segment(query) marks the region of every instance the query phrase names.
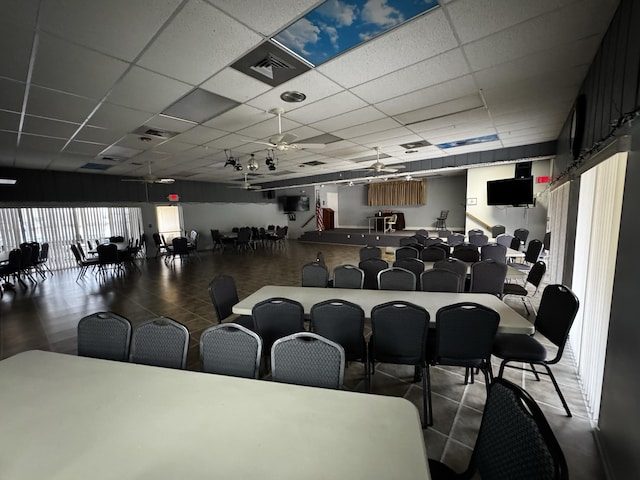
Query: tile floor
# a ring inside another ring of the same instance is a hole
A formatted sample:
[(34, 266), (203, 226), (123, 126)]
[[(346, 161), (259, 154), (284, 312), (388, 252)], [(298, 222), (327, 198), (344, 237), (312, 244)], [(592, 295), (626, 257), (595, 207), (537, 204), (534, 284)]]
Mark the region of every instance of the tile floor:
[[(26, 290), (6, 291), (0, 302), (0, 359), (31, 348), (76, 354), (76, 329), (79, 318), (96, 311), (111, 310), (129, 318), (133, 324), (160, 315), (170, 317), (188, 326), (191, 336), (188, 364), (190, 369), (199, 369), (198, 344), (201, 331), (218, 322), (207, 292), (208, 282), (217, 274), (233, 275), (241, 299), (266, 284), (281, 285), (300, 285), (300, 266), (315, 259), (317, 251), (321, 250), (330, 269), (340, 264), (358, 262), (358, 246), (304, 244), (290, 239), (285, 251), (258, 250), (252, 254), (227, 254), (200, 252), (199, 258), (183, 264), (178, 261), (168, 266), (162, 261), (153, 258), (140, 262), (141, 273), (132, 272), (123, 278), (107, 277), (106, 281), (98, 281), (92, 272), (76, 283), (77, 270), (60, 271)], [(460, 471), (464, 469), (468, 461), (481, 419), (485, 396), (484, 384), (480, 381), (464, 386), (462, 369), (443, 367), (431, 368), (435, 425), (423, 431), (429, 456), (443, 461)], [(586, 410), (572, 365), (571, 353), (566, 351), (563, 361), (554, 369), (574, 416), (567, 418), (552, 385), (546, 377), (538, 383), (530, 374), (513, 370), (507, 370), (507, 378), (526, 388), (542, 407), (567, 457), (571, 478), (588, 480), (603, 479), (604, 475)], [(410, 367), (380, 364), (373, 378), (372, 387), (373, 393), (406, 397), (421, 409), (421, 385), (412, 383), (413, 371)], [(349, 366), (345, 375), (345, 389), (364, 391), (363, 365), (355, 362)], [(526, 313), (519, 299), (507, 299), (508, 303), (526, 317)]]

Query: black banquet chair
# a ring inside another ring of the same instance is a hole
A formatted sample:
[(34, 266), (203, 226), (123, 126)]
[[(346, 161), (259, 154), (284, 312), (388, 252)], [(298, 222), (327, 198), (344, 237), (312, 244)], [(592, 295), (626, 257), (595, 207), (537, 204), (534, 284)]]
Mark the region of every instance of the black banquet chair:
[(312, 305), (310, 312), (310, 327), (311, 331), (339, 344), (344, 348), (346, 361), (358, 361), (363, 362), (365, 370), (365, 379), (367, 370), (367, 352), (364, 334), (364, 311), (360, 306), (348, 301), (339, 299), (331, 299)]
[(433, 268), (436, 269), (442, 269), (451, 271), (455, 273), (460, 278), (459, 292), (463, 292), (467, 273), (467, 265), (465, 262), (455, 258), (448, 258), (434, 263)]
[[(569, 333), (579, 307), (579, 301), (575, 294), (566, 286), (558, 284), (553, 284), (546, 287), (543, 292), (535, 322), (535, 329), (558, 348), (553, 358), (547, 358), (547, 350), (538, 340), (531, 336), (522, 334), (496, 334), (493, 350), (493, 355), (502, 359), (498, 376), (502, 377), (505, 367), (513, 368), (532, 372), (539, 382), (539, 374), (547, 374), (552, 381), (568, 417), (572, 416), (570, 410), (550, 367), (550, 365), (556, 364), (561, 360)], [(509, 365), (513, 362), (521, 362), (530, 366), (531, 368)], [(540, 365), (545, 371), (536, 370), (534, 365)]]
[(389, 268), (388, 262), (380, 258), (369, 258), (359, 262), (358, 266), (364, 273), (364, 281), (363, 288), (368, 289), (378, 289), (378, 273), (383, 270)]
[(378, 272), (378, 290), (390, 290), (415, 291), (417, 283), (416, 275), (412, 272), (403, 268), (397, 267), (391, 267)]
[[(217, 316), (218, 324), (234, 315), (231, 308), (239, 301), (235, 282), (232, 276), (225, 275), (218, 275), (212, 279), (208, 287), (209, 294)], [(247, 315), (242, 315), (231, 318), (232, 322), (243, 326), (251, 330), (255, 329), (252, 317)]]
[(348, 264), (340, 265), (334, 268), (333, 275), (333, 288), (341, 288), (362, 289), (364, 282), (364, 271), (356, 266)]
[(441, 292), (460, 293), (462, 282), (459, 275), (452, 271), (443, 269), (433, 268), (423, 272), (420, 277), (420, 290), (427, 292)]
[[(536, 314), (535, 308), (531, 302), (531, 298), (537, 294), (541, 282), (546, 272), (546, 264), (542, 261), (537, 261), (532, 267), (529, 272), (523, 285), (516, 283), (504, 283), (503, 300), (508, 296), (518, 296), (521, 298), (528, 315), (530, 313), (527, 305), (528, 302), (531, 307), (532, 311)], [(527, 287), (530, 283), (535, 289), (531, 294)]]
[(302, 268), (302, 277), (301, 286), (306, 287), (327, 287), (329, 283), (329, 270), (324, 264), (317, 262), (306, 263)]
[(140, 323), (133, 329), (129, 362), (178, 369), (185, 369), (189, 337), (188, 329), (180, 323), (172, 319), (164, 317), (158, 317)]
[(304, 331), (304, 308), (299, 302), (289, 299), (278, 297), (274, 297), (262, 301), (255, 304), (252, 310), (252, 314), (257, 333), (259, 334), (263, 341), (263, 355), (268, 355), (274, 342), (279, 338)]
[(491, 385), (485, 406), (479, 431), (471, 458), (466, 471), (459, 474), (446, 465), (433, 459), (429, 459), (429, 469), (432, 480), (447, 480), (476, 478), (474, 474), (479, 473), (481, 478), (495, 480), (515, 480), (519, 479), (536, 480), (569, 480), (568, 469), (563, 452), (552, 430), (539, 406), (527, 392), (510, 382), (497, 377)]
[(112, 312), (96, 312), (81, 319), (78, 324), (77, 331), (77, 347), (79, 356), (83, 356), (118, 361), (128, 361), (132, 329), (131, 323), (127, 318)]
[(471, 264), (470, 283), (469, 293), (489, 293), (501, 297), (503, 293), (506, 276), (508, 268), (506, 263), (499, 262), (494, 260), (485, 260)]
[(371, 376), (375, 374), (375, 361), (392, 364), (409, 365), (414, 366), (414, 381), (422, 380), (423, 406), (423, 415), (422, 426), (426, 427), (431, 418), (430, 407), (428, 403), (430, 388), (430, 380), (427, 362), (426, 350), (429, 321), (429, 314), (424, 308), (408, 302), (400, 301), (393, 301), (374, 306), (371, 311), (371, 319), (372, 333), (368, 343), (369, 367), (368, 371), (369, 379), (367, 383), (369, 392), (371, 388)]
[(209, 327), (202, 334), (200, 340), (200, 355), (204, 372), (218, 374), (248, 378), (258, 378), (262, 351), (262, 339), (254, 332), (238, 324), (226, 323)]
[(366, 245), (359, 250), (359, 262), (371, 258), (376, 258), (381, 259), (382, 255), (382, 251), (379, 247), (371, 245)]
[(343, 385), (345, 362), (345, 353), (342, 346), (317, 334), (309, 332), (300, 332), (275, 340), (271, 350), (271, 368), (273, 381), (316, 387), (338, 389)]

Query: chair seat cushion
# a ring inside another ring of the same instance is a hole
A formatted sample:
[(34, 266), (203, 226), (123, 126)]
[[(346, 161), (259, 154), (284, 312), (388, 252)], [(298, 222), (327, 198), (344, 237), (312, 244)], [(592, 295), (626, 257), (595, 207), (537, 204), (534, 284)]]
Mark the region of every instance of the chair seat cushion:
[(512, 283), (504, 283), (503, 295), (515, 295), (528, 296), (528, 290), (521, 285)]
[(497, 334), (494, 341), (493, 350), (493, 355), (505, 359), (516, 359), (525, 362), (540, 362), (545, 361), (547, 357), (547, 353), (545, 348), (542, 344), (532, 337), (524, 334)]

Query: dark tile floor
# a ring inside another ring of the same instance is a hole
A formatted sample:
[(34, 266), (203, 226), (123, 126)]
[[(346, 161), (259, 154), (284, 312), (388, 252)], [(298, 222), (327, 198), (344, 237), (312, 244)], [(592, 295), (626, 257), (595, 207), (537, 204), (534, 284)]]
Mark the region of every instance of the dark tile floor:
[[(129, 318), (133, 324), (160, 315), (170, 317), (185, 324), (191, 332), (188, 368), (199, 370), (198, 343), (201, 331), (218, 322), (207, 292), (208, 283), (216, 274), (228, 274), (235, 278), (241, 299), (266, 284), (279, 285), (299, 285), (301, 265), (316, 259), (316, 251), (322, 250), (329, 269), (344, 263), (358, 263), (358, 247), (352, 246), (305, 244), (289, 240), (285, 251), (259, 250), (252, 254), (226, 254), (201, 252), (198, 259), (182, 264), (178, 261), (168, 266), (161, 260), (152, 258), (140, 262), (141, 273), (132, 270), (123, 278), (108, 278), (100, 282), (90, 271), (83, 280), (76, 282), (77, 270), (60, 271), (26, 290), (6, 291), (0, 303), (0, 359), (31, 348), (76, 354), (76, 326), (81, 317), (97, 311), (111, 310)], [(423, 431), (429, 456), (444, 461), (459, 470), (465, 469), (481, 419), (485, 396), (484, 384), (479, 380), (474, 384), (463, 385), (463, 370), (454, 368), (432, 367), (434, 426)], [(553, 369), (575, 416), (567, 419), (550, 381), (544, 377), (539, 383), (529, 374), (513, 370), (507, 372), (506, 377), (527, 389), (541, 405), (567, 457), (571, 478), (592, 480), (604, 478), (590, 423), (574, 371), (570, 352), (566, 352), (563, 361)], [(412, 382), (413, 368), (380, 364), (373, 378), (373, 393), (405, 397), (421, 408), (422, 388)], [(352, 363), (345, 374), (345, 389), (364, 391), (363, 364)], [(518, 299), (506, 300), (525, 317), (527, 313)], [(388, 260), (392, 260), (392, 254), (385, 254)]]

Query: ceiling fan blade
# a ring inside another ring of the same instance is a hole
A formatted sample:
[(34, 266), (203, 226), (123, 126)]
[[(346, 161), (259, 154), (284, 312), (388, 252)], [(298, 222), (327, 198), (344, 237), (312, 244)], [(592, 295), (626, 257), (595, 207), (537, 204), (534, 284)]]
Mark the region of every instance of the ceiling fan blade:
[(260, 141), (252, 140), (247, 140), (251, 143), (266, 145), (272, 148), (276, 148), (277, 146), (277, 144), (273, 143)]
[(175, 181), (175, 179), (171, 178), (160, 178), (154, 180), (153, 183), (164, 184), (173, 184)]
[(289, 133), (284, 133), (286, 134), (283, 134), (278, 142), (274, 142), (277, 143), (282, 142), (290, 144), (294, 142), (298, 137), (297, 135)]
[(120, 180), (126, 182), (132, 182), (145, 183), (146, 181), (145, 179), (135, 178), (124, 178)]

